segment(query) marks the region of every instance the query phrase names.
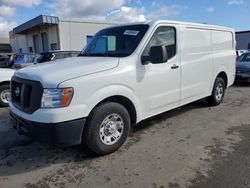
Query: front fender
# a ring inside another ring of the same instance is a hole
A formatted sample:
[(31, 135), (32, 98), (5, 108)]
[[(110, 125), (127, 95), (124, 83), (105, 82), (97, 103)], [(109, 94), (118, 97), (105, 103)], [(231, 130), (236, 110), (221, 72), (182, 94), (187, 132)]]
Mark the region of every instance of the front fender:
[(89, 114), (93, 108), (102, 101), (110, 97), (116, 96), (120, 96), (125, 97), (131, 101), (133, 103), (136, 110), (137, 116), (137, 122), (141, 120), (142, 115), (141, 112), (141, 108), (139, 104), (139, 102), (133, 90), (133, 89), (123, 85), (110, 85), (103, 88), (97, 90), (90, 96), (86, 102), (87, 104), (87, 106), (89, 106), (91, 110), (90, 109)]

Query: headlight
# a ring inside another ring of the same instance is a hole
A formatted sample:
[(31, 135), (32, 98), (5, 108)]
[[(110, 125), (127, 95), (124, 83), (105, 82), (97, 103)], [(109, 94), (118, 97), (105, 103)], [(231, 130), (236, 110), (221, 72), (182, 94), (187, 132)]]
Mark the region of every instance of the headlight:
[(44, 89), (43, 94), (41, 106), (43, 108), (57, 108), (70, 106), (69, 105), (72, 99), (73, 95), (73, 88), (64, 88), (60, 89)]

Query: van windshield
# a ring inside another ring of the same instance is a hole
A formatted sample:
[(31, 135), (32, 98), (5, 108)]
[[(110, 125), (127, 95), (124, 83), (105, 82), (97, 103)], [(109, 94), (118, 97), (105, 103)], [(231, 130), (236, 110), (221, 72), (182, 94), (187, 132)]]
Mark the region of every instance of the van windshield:
[(239, 59), (240, 61), (245, 62), (250, 62), (250, 53), (245, 53), (243, 54), (239, 57)]
[(135, 50), (150, 26), (143, 24), (139, 24), (137, 25), (133, 25), (125, 26), (110, 28), (102, 30), (95, 35), (94, 37), (79, 56), (97, 56), (118, 57), (126, 57), (132, 54)]
[(51, 61), (51, 60), (53, 56), (53, 54), (51, 53), (41, 53), (38, 59), (37, 58), (37, 63), (41, 63), (49, 61)]

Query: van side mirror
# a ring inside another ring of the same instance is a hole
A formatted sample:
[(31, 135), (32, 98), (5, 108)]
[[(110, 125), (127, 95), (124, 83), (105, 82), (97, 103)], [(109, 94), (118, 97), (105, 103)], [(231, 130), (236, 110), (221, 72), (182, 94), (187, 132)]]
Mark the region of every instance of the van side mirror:
[(150, 49), (150, 55), (148, 56), (142, 56), (141, 59), (143, 65), (145, 65), (149, 63), (150, 61), (153, 64), (157, 64), (164, 63), (168, 61), (168, 56), (167, 51), (165, 46), (152, 46)]

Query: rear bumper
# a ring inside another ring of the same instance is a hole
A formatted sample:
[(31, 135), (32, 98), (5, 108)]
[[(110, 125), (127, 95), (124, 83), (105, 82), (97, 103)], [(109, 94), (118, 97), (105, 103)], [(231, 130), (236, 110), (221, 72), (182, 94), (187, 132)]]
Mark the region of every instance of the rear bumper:
[(70, 121), (59, 123), (43, 123), (26, 120), (18, 116), (12, 112), (10, 112), (11, 119), (13, 126), (18, 132), (20, 134), (25, 135), (37, 141), (45, 142), (55, 144), (66, 146), (71, 146), (81, 144), (82, 140), (82, 134), (86, 120), (85, 118)]

